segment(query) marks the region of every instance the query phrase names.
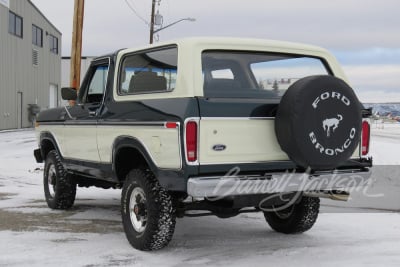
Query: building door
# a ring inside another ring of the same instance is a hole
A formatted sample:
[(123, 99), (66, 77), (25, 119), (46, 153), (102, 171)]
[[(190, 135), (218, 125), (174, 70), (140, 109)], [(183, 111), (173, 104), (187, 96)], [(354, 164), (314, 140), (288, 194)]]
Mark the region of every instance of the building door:
[(49, 108), (54, 108), (58, 106), (58, 86), (54, 84), (50, 84), (49, 93)]
[(17, 92), (17, 123), (17, 127), (18, 129), (23, 127), (22, 123), (23, 121), (23, 102), (23, 93), (21, 92)]

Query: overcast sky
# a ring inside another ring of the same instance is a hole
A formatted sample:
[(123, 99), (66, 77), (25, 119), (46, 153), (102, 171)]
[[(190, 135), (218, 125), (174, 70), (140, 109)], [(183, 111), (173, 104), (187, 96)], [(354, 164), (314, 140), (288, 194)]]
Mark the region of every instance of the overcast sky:
[[(164, 26), (181, 18), (194, 17), (196, 22), (184, 21), (160, 32), (158, 38), (162, 41), (190, 36), (223, 36), (263, 38), (308, 43), (324, 47), (332, 51), (341, 63), (353, 87), (363, 101), (400, 101), (400, 0), (338, 0), (332, 1), (310, 0), (190, 0), (161, 0), (157, 8), (164, 18)], [(143, 20), (150, 21), (151, 0), (85, 0), (83, 56), (96, 56), (114, 51), (120, 48), (141, 46), (149, 42), (149, 27)], [(31, 0), (62, 33), (62, 56), (70, 56), (73, 8), (74, 0)], [(140, 18), (128, 7), (126, 1), (139, 14)]]

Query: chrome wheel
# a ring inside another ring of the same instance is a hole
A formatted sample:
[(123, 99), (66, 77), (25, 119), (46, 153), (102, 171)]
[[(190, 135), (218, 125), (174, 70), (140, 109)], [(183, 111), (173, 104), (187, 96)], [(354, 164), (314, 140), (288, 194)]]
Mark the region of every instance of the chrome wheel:
[(48, 178), (48, 185), (50, 197), (53, 198), (55, 197), (56, 179), (56, 169), (54, 164), (53, 164), (51, 165), (50, 165), (47, 176)]
[(135, 231), (139, 233), (143, 233), (146, 228), (147, 218), (146, 198), (143, 189), (139, 187), (135, 187), (137, 188), (134, 188), (131, 194), (130, 199), (129, 208), (132, 225)]

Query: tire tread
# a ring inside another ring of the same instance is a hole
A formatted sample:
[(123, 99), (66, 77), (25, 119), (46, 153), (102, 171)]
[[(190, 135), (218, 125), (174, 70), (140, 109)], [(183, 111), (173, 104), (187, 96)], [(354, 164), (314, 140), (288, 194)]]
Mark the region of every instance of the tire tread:
[(294, 210), (291, 216), (286, 219), (282, 219), (277, 216), (275, 212), (264, 212), (265, 219), (271, 227), (275, 231), (287, 234), (294, 234), (301, 233), (307, 231), (312, 228), (316, 221), (319, 213), (320, 202), (319, 198), (309, 197), (302, 197), (301, 201), (295, 205)]
[[(122, 193), (121, 204), (123, 224), (127, 238), (131, 245), (137, 249), (146, 251), (157, 250), (166, 246), (171, 240), (174, 232), (176, 220), (175, 210), (171, 196), (165, 189), (161, 187), (153, 173), (149, 170), (133, 169), (127, 176)], [(129, 212), (129, 203), (130, 193), (133, 189), (130, 185), (142, 186), (142, 188), (145, 192), (148, 205), (149, 215), (145, 231), (141, 237), (137, 237), (131, 224)]]
[[(58, 153), (54, 149), (48, 153), (46, 158), (45, 167), (44, 178), (45, 196), (49, 207), (53, 209), (57, 209), (64, 210), (68, 209), (72, 207), (74, 203), (76, 195), (76, 184), (73, 180), (73, 178), (65, 169), (62, 163), (61, 158)], [(52, 161), (56, 168), (57, 180), (55, 195), (52, 199), (46, 191), (46, 186), (48, 186), (46, 178), (47, 165), (51, 163), (49, 162)]]

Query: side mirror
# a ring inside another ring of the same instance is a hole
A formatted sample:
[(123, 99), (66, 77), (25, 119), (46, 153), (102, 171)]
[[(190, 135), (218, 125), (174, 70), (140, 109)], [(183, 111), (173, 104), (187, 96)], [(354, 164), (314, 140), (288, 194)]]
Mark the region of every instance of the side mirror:
[(66, 88), (61, 88), (61, 93), (63, 101), (64, 100), (76, 100), (77, 98), (77, 90), (74, 88), (68, 87), (64, 87)]

